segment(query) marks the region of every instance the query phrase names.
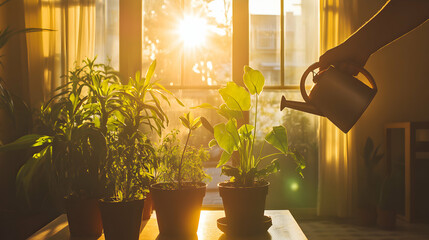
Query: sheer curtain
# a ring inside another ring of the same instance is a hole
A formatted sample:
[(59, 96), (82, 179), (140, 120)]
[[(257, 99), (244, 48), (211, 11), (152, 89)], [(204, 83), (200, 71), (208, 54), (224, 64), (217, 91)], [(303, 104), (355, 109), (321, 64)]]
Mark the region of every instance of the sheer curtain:
[[(320, 122), (319, 157), (319, 173), (318, 200), (317, 211), (319, 216), (329, 216), (348, 217), (353, 214), (354, 204), (354, 195), (356, 187), (356, 176), (357, 166), (356, 161), (351, 160), (352, 148), (351, 137), (353, 130), (345, 134), (325, 118), (321, 118)], [(352, 21), (356, 13), (356, 0), (321, 0), (320, 5), (320, 38), (321, 53), (337, 45), (346, 39), (352, 32), (353, 28)]]
[(43, 101), (50, 97), (53, 90), (64, 80), (63, 76), (78, 63), (87, 57), (93, 58), (95, 54), (94, 49), (95, 48), (96, 8), (95, 0), (24, 0), (25, 28), (38, 27), (55, 30), (53, 31), (46, 31), (40, 34), (26, 34), (29, 84), (30, 94), (29, 99), (33, 106), (37, 106)]

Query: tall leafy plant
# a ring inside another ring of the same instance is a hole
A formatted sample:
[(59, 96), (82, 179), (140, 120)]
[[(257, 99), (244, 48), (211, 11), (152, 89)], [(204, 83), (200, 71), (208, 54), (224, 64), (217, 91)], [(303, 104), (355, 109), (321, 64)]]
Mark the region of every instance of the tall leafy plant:
[(82, 88), (74, 86), (72, 88), (64, 89), (61, 93), (54, 96), (46, 103), (41, 108), (39, 115), (39, 130), (42, 134), (32, 134), (24, 136), (12, 143), (0, 147), (0, 151), (5, 151), (29, 148), (35, 148), (36, 153), (20, 169), (17, 176), (17, 182), (19, 191), (21, 191), (29, 202), (32, 185), (34, 180), (40, 172), (48, 172), (47, 176), (49, 188), (54, 198), (75, 194), (81, 197), (99, 197), (101, 180), (99, 175), (106, 157), (106, 141), (101, 131), (93, 126), (88, 115), (82, 106), (87, 101), (87, 97), (82, 97)]
[(152, 80), (156, 66), (156, 61), (153, 61), (144, 77), (137, 71), (134, 78), (130, 78), (127, 84), (121, 85), (115, 95), (116, 99), (112, 109), (107, 111), (109, 115), (107, 123), (108, 133), (107, 131), (109, 153), (106, 167), (107, 171), (106, 176), (106, 180), (114, 199), (121, 200), (140, 199), (146, 190), (147, 191), (153, 177), (150, 173), (151, 164), (155, 156), (155, 150), (152, 143), (148, 137), (148, 133), (154, 131), (160, 136), (162, 131), (168, 123), (168, 118), (162, 107), (161, 101), (165, 101), (169, 106), (170, 102), (168, 97), (174, 97), (178, 103), (183, 106), (183, 104), (169, 91), (156, 81)]
[[(233, 82), (228, 82), (227, 85), (219, 90), (223, 102), (219, 107), (215, 107), (209, 104), (203, 104), (198, 107), (214, 109), (228, 121), (225, 123), (220, 123), (212, 127), (205, 117), (201, 119), (204, 126), (213, 133), (214, 139), (210, 142), (210, 146), (218, 145), (223, 150), (217, 167), (222, 167), (222, 174), (232, 177), (230, 181), (240, 186), (250, 186), (254, 184), (256, 180), (260, 179), (279, 170), (279, 166), (278, 157), (287, 156), (293, 159), (297, 165), (296, 171), (302, 176), (302, 171), (305, 167), (305, 163), (303, 157), (297, 152), (289, 149), (286, 130), (284, 126), (274, 126), (270, 132), (265, 136), (265, 140), (260, 149), (255, 149), (255, 142), (258, 129), (258, 102), (265, 83), (265, 79), (261, 72), (255, 70), (248, 66), (244, 66), (244, 71), (243, 80), (245, 87), (240, 86)], [(262, 151), (266, 142), (276, 148), (279, 152), (263, 156)], [(239, 124), (244, 121), (246, 112), (254, 110), (254, 124)], [(270, 164), (260, 169), (258, 168), (262, 160), (273, 157), (275, 158)], [(238, 157), (238, 166), (232, 166), (227, 164), (234, 156), (236, 153)], [(252, 105), (252, 97), (255, 97)]]

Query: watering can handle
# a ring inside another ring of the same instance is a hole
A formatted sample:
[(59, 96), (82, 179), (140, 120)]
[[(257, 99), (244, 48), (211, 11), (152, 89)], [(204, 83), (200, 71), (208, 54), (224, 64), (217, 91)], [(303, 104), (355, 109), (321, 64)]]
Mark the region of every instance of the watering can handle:
[[(305, 86), (305, 82), (307, 77), (309, 73), (316, 69), (320, 67), (320, 63), (318, 62), (316, 62), (311, 65), (308, 68), (303, 74), (301, 79), (300, 86), (301, 94), (306, 103), (307, 102), (311, 101), (310, 100), (306, 91)], [(371, 85), (372, 89), (376, 92), (377, 92), (377, 87), (374, 79), (370, 73), (366, 70), (363, 68), (356, 66), (352, 66), (355, 68), (366, 77)]]

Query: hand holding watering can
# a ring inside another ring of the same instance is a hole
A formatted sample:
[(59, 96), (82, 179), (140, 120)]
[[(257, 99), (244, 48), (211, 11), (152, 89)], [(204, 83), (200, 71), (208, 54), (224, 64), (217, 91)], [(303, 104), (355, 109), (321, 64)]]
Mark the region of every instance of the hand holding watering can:
[(304, 73), (301, 79), (300, 86), (301, 94), (305, 102), (289, 101), (283, 96), (281, 102), (281, 111), (286, 107), (326, 117), (339, 128), (344, 132), (347, 133), (357, 121), (366, 109), (374, 97), (377, 91), (376, 83), (368, 71), (362, 68), (356, 67), (356, 69), (366, 77), (370, 84), (371, 88), (356, 78), (339, 70), (332, 66), (315, 74), (313, 78), (314, 84), (308, 95), (305, 88), (305, 82), (309, 73), (320, 67), (320, 63), (316, 62), (309, 67)]

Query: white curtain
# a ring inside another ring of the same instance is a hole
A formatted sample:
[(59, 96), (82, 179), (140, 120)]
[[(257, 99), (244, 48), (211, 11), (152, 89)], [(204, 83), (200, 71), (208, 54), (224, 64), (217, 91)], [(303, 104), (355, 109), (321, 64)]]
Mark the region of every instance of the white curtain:
[(26, 35), (27, 49), (28, 74), (29, 78), (29, 99), (34, 108), (49, 98), (53, 90), (64, 80), (63, 76), (78, 63), (87, 57), (94, 58), (95, 38), (95, 30), (96, 26), (95, 22), (96, 14), (95, 0), (24, 0), (25, 27), (30, 28), (42, 28), (54, 30), (41, 33)]
[[(317, 212), (319, 216), (328, 216), (347, 217), (352, 216), (354, 207), (354, 195), (356, 188), (356, 178), (357, 166), (356, 162), (351, 159), (353, 149), (351, 140), (352, 130), (347, 134), (345, 134), (329, 121), (325, 118), (321, 118), (320, 122), (319, 151), (319, 179)], [(352, 22), (356, 13), (356, 0), (320, 0), (320, 39), (321, 53), (339, 44), (343, 41), (352, 33), (353, 27)]]

